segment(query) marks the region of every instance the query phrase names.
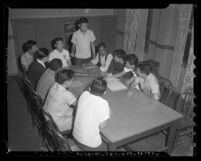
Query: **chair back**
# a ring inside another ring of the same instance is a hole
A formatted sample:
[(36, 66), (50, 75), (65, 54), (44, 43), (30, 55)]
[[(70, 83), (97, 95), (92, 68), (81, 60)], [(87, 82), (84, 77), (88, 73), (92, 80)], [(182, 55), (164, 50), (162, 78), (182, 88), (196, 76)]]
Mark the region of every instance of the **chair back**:
[(160, 102), (164, 103), (165, 104), (166, 104), (170, 97), (173, 91), (173, 86), (171, 82), (171, 81), (166, 78), (162, 77), (159, 77), (158, 79), (160, 91)]
[(27, 73), (26, 68), (22, 65), (21, 60), (21, 54), (17, 59), (18, 68), (22, 76), (23, 75), (25, 77), (27, 77)]
[(180, 113), (183, 114), (184, 117), (188, 118), (193, 119), (194, 114), (193, 110), (194, 106), (194, 101), (193, 103), (194, 98), (193, 89), (187, 89), (187, 90), (180, 94), (177, 100), (177, 101), (176, 105), (175, 110)]
[(43, 127), (43, 132), (45, 139), (46, 142), (45, 143), (49, 151), (72, 151), (71, 147), (67, 139), (59, 132), (59, 128), (58, 127), (54, 121), (51, 115), (47, 112), (43, 111), (43, 113), (46, 119), (46, 124), (44, 128)]

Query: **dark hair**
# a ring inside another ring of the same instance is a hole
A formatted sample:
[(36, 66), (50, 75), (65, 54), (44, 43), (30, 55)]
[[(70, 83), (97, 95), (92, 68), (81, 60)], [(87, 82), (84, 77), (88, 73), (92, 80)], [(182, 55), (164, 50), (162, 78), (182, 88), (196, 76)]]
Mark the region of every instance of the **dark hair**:
[(81, 17), (79, 20), (80, 25), (82, 23), (88, 23), (88, 19), (85, 17)]
[(148, 63), (140, 62), (138, 65), (138, 70), (139, 68), (140, 72), (145, 73), (147, 75), (149, 75), (151, 71), (151, 65)]
[(100, 42), (97, 47), (98, 50), (100, 47), (106, 48), (106, 44), (104, 42)]
[(51, 60), (49, 64), (49, 68), (54, 71), (56, 71), (61, 68), (62, 68), (62, 61), (60, 59), (54, 58), (56, 59)]
[(47, 57), (49, 53), (48, 49), (44, 48), (39, 48), (34, 54), (35, 58), (40, 60), (45, 57)]
[(58, 70), (60, 71), (56, 72), (55, 77), (55, 82), (60, 83), (58, 84), (63, 84), (66, 80), (69, 81), (73, 78), (74, 72), (72, 70), (66, 69), (61, 69), (63, 70)]
[(80, 19), (77, 19), (74, 24), (74, 27), (76, 31), (79, 29)]
[(55, 38), (53, 42), (54, 42), (54, 45), (56, 45), (56, 42), (61, 41), (63, 42), (63, 38), (59, 37), (58, 37), (56, 38)]
[(32, 40), (29, 40), (25, 42), (22, 46), (22, 48), (23, 52), (27, 52), (29, 50), (33, 48), (31, 47), (37, 44), (36, 42)]
[(126, 56), (126, 52), (122, 49), (117, 49), (113, 51), (113, 55), (118, 57), (119, 58), (125, 59), (123, 58)]
[(128, 54), (127, 56), (126, 54), (125, 61), (126, 61), (131, 65), (135, 65), (136, 69), (137, 68), (138, 62), (138, 57), (134, 54)]
[(96, 77), (98, 78), (94, 79), (91, 85), (91, 93), (95, 95), (102, 96), (106, 90), (107, 86), (107, 84), (106, 79), (105, 81), (103, 77)]

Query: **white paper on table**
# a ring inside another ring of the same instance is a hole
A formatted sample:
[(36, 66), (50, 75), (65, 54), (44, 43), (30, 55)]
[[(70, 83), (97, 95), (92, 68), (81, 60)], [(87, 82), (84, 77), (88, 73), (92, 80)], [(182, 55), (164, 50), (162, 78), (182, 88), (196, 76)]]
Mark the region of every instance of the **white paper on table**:
[(118, 78), (110, 77), (111, 78), (106, 78), (108, 88), (112, 91), (115, 91), (126, 90), (127, 88), (124, 84), (120, 82)]

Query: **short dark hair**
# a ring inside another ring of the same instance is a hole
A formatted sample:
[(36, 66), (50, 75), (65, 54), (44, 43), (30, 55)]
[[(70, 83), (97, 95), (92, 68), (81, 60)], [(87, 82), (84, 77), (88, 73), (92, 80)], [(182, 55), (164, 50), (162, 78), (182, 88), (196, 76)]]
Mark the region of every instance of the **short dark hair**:
[(66, 80), (69, 81), (73, 78), (74, 72), (72, 70), (66, 69), (61, 69), (63, 70), (58, 70), (60, 71), (56, 72), (55, 77), (55, 82), (60, 83), (58, 84), (63, 84)]
[(119, 58), (125, 59), (123, 58), (126, 56), (126, 52), (122, 49), (117, 49), (113, 51), (113, 55), (118, 57)]
[(148, 63), (140, 62), (137, 67), (140, 71), (141, 72), (147, 74), (145, 75), (149, 75), (151, 71), (151, 65)]
[(62, 68), (62, 61), (60, 59), (56, 58), (52, 60), (51, 60), (49, 64), (49, 68), (54, 71), (56, 71), (61, 68)]
[(29, 40), (25, 42), (22, 46), (22, 48), (23, 52), (27, 52), (29, 50), (33, 48), (31, 47), (37, 44), (36, 42), (32, 40)]
[(48, 49), (44, 48), (39, 48), (34, 54), (35, 58), (39, 59), (40, 60), (45, 57), (47, 57), (49, 53)]
[(79, 29), (80, 19), (77, 19), (74, 24), (74, 27), (76, 31)]
[(138, 57), (134, 54), (128, 54), (127, 56), (126, 54), (125, 61), (126, 61), (131, 65), (135, 65), (136, 68), (138, 64)]
[(61, 41), (63, 42), (63, 38), (59, 37), (58, 37), (54, 39), (54, 45), (56, 45), (56, 42)]
[(104, 42), (100, 42), (97, 47), (98, 50), (100, 47), (106, 48), (106, 44)]
[(83, 23), (88, 23), (88, 19), (85, 17), (81, 17), (79, 20), (80, 24)]
[(107, 84), (106, 79), (105, 81), (103, 77), (96, 77), (98, 78), (94, 79), (90, 87), (91, 87), (91, 93), (98, 96), (102, 96), (106, 90), (107, 86)]

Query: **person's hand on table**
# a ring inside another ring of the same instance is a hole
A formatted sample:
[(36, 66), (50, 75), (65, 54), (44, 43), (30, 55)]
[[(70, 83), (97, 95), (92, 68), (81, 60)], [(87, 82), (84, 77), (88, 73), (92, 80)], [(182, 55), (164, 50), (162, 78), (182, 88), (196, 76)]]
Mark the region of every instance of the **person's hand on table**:
[(131, 97), (132, 95), (132, 91), (128, 91), (127, 94), (127, 96)]

